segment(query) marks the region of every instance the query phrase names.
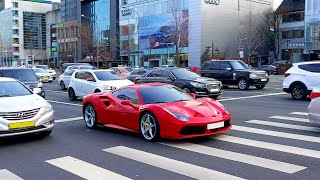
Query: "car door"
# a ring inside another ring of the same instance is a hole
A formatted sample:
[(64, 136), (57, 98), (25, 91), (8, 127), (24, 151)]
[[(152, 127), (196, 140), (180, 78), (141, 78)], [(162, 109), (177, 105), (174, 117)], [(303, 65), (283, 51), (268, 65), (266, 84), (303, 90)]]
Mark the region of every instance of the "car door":
[(171, 72), (167, 70), (163, 70), (162, 73), (162, 81), (160, 82), (170, 84), (172, 85), (176, 85), (175, 86), (177, 85), (176, 78)]
[(218, 63), (220, 64), (220, 70), (219, 75), (217, 79), (218, 79), (224, 84), (228, 84), (232, 83), (233, 77), (232, 67), (229, 61), (222, 61)]
[[(117, 118), (114, 122), (114, 124), (122, 127), (125, 128), (137, 131), (139, 131), (139, 114), (140, 108), (139, 110), (140, 105), (140, 101), (137, 94), (135, 89), (131, 88), (125, 88), (112, 92), (113, 96), (117, 98), (120, 101), (115, 102), (119, 108), (118, 109)], [(133, 106), (123, 105), (121, 103), (123, 100), (127, 100), (131, 101), (132, 105)]]
[(69, 83), (72, 84), (72, 88), (73, 88), (76, 94), (76, 96), (83, 96), (82, 90), (82, 86), (84, 78), (85, 72), (83, 71), (79, 71), (78, 73), (77, 71), (75, 75), (73, 79), (72, 77), (71, 80), (73, 82)]
[(144, 78), (143, 79), (144, 82), (146, 83), (161, 82), (163, 81), (163, 77), (162, 72), (161, 70), (155, 70), (153, 71), (152, 71)]
[(83, 94), (87, 95), (89, 94), (93, 94), (95, 92), (97, 85), (97, 80), (96, 80), (91, 72), (86, 72), (84, 76), (85, 76), (84, 81), (84, 83), (82, 87)]
[(209, 63), (208, 61), (206, 66), (205, 63), (203, 67), (201, 67), (205, 70), (201, 71), (201, 76), (203, 77), (207, 77), (217, 79), (219, 78), (220, 69), (220, 65), (219, 61), (209, 61)]
[(302, 79), (306, 85), (309, 91), (316, 87), (320, 87), (320, 63), (314, 63), (316, 64), (311, 64), (299, 65), (299, 69), (300, 68), (308, 72), (304, 74), (302, 74)]
[(70, 80), (72, 76), (72, 75), (74, 72), (74, 70), (70, 70), (72, 71), (65, 72), (64, 75), (63, 79), (62, 79), (66, 87), (68, 87), (70, 82)]

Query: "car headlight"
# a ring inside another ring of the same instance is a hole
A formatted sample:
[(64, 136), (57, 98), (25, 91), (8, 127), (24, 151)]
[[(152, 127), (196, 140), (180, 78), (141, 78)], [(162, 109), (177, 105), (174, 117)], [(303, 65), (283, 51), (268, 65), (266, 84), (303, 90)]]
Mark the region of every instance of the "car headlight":
[(250, 73), (249, 78), (257, 78), (257, 74), (253, 73)]
[(269, 75), (267, 71), (266, 73), (266, 77), (270, 76)]
[(164, 110), (166, 111), (173, 116), (182, 121), (189, 121), (189, 118), (185, 116), (175, 112), (169, 110), (165, 108)]
[(37, 87), (42, 89), (43, 85), (42, 81), (41, 83), (40, 81), (37, 86)]
[(112, 86), (105, 85), (104, 87), (103, 85), (104, 90), (112, 90), (113, 89)]
[(191, 82), (190, 84), (195, 87), (200, 88), (205, 88), (205, 84), (198, 83), (194, 82)]
[(47, 102), (46, 107), (45, 105), (45, 109), (42, 114), (43, 115), (44, 115), (53, 111), (53, 109), (50, 103)]

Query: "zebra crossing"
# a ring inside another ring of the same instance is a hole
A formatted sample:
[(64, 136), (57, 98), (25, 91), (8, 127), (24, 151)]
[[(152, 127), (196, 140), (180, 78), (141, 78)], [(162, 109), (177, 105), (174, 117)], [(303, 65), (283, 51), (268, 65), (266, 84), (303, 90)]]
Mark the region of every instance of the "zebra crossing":
[[(320, 164), (320, 148), (314, 149), (271, 142), (267, 142), (254, 138), (264, 136), (288, 139), (299, 142), (320, 144), (320, 128), (314, 125), (307, 123), (307, 113), (303, 112), (293, 112), (288, 116), (274, 116), (261, 120), (249, 120), (241, 125), (234, 125), (231, 132), (244, 133), (248, 133), (254, 135), (246, 138), (228, 133), (211, 137), (209, 141), (210, 146), (187, 141), (162, 141), (156, 144), (165, 148), (172, 148), (178, 150), (172, 152), (188, 152), (197, 154), (200, 156), (205, 156), (213, 159), (217, 158), (223, 161), (230, 161), (240, 163), (247, 167), (258, 167), (265, 171), (281, 173), (289, 177), (295, 174), (309, 169), (308, 164), (301, 162), (296, 162), (267, 157), (262, 157), (255, 155), (249, 153), (251, 152), (242, 153), (232, 150), (228, 150), (228, 146), (223, 148), (219, 147), (214, 147), (216, 142), (222, 142), (231, 143), (237, 146), (242, 146), (256, 148), (262, 151), (270, 150), (274, 153), (285, 153), (298, 156), (300, 158), (311, 158)], [(131, 146), (120, 145), (112, 147), (98, 150), (103, 153), (146, 165), (190, 178), (197, 179), (247, 179), (247, 177), (232, 173), (232, 171), (228, 172), (228, 168), (223, 171), (214, 169), (198, 164), (193, 164), (187, 161), (187, 156), (185, 160), (176, 159), (171, 156), (149, 152), (140, 148), (136, 148)], [(45, 163), (62, 171), (65, 171), (83, 179), (96, 180), (102, 179), (119, 180), (139, 179), (140, 177), (124, 175), (119, 171), (115, 172), (105, 167), (100, 166), (91, 161), (71, 156), (64, 156), (46, 160)], [(0, 169), (0, 179), (9, 180), (23, 180), (23, 176), (16, 175), (13, 169)], [(272, 130), (267, 130), (271, 127), (278, 128), (285, 130), (291, 131), (287, 132)], [(118, 169), (134, 169), (137, 167), (124, 165)], [(99, 160), (104, 160), (101, 156)], [(267, 127), (265, 129), (260, 127)]]

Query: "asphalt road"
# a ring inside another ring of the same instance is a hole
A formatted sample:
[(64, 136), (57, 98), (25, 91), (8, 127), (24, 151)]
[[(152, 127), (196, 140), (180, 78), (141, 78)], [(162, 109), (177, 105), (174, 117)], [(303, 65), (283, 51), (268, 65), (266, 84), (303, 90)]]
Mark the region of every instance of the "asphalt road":
[(240, 91), (235, 88), (226, 89), (223, 95), (219, 99), (233, 115), (233, 129), (224, 134), (206, 138), (177, 141), (162, 140), (157, 143), (150, 143), (145, 141), (138, 135), (122, 131), (102, 129), (98, 130), (91, 130), (86, 127), (81, 117), (81, 100), (74, 102), (69, 101), (66, 91), (60, 91), (57, 83), (45, 84), (46, 96), (53, 106), (57, 123), (51, 136), (44, 138), (33, 136), (6, 139), (0, 141), (0, 180), (12, 179), (49, 180), (65, 179), (69, 180), (78, 179), (210, 179), (235, 179), (239, 178), (248, 179), (320, 179), (320, 126), (313, 125), (307, 122), (306, 110), (310, 100), (306, 101), (293, 101), (290, 95), (283, 93), (281, 88), (283, 78), (279, 76), (272, 76), (271, 81), (265, 89), (261, 90), (252, 89), (245, 91)]

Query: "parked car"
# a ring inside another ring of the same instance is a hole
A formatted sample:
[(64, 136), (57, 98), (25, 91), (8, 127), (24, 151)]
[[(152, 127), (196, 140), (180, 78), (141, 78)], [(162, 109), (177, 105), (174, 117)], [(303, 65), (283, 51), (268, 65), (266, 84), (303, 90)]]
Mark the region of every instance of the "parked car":
[(255, 70), (247, 66), (243, 61), (239, 60), (219, 60), (217, 61), (207, 61), (203, 64), (199, 73), (203, 77), (208, 77), (216, 79), (222, 82), (224, 86), (237, 85), (240, 90), (244, 90), (249, 89), (250, 86), (254, 86), (258, 89), (263, 89), (269, 81), (268, 73), (264, 71), (259, 70)]
[(132, 69), (134, 70), (141, 69), (141, 67), (139, 66), (133, 66)]
[(95, 67), (90, 65), (70, 65), (72, 66), (68, 66), (65, 70), (64, 72), (70, 71), (73, 70), (94, 70), (99, 69)]
[(34, 88), (39, 88), (42, 90), (38, 92), (38, 95), (43, 96), (41, 97), (45, 98), (45, 93), (43, 89), (43, 85), (37, 77), (33, 70), (28, 68), (0, 68), (0, 77), (6, 77), (13, 78), (18, 80), (28, 87), (29, 89), (34, 90)]
[(188, 93), (194, 93), (198, 96), (208, 96), (216, 98), (222, 94), (223, 88), (221, 82), (211, 78), (207, 78), (201, 77), (197, 74), (182, 68), (156, 68), (144, 75), (136, 78), (135, 81), (136, 84), (157, 82), (169, 84), (174, 85), (182, 89)]
[(134, 84), (132, 82), (126, 79), (125, 79), (117, 73), (111, 70), (79, 70), (74, 73), (73, 73), (71, 78), (70, 81), (68, 89), (68, 93), (70, 100), (75, 100), (79, 97), (81, 97), (85, 96), (89, 94), (109, 91), (129, 85), (130, 85)]
[(45, 70), (52, 76), (53, 80), (55, 80), (57, 76), (56, 71), (51, 68), (50, 68), (46, 65), (37, 65), (33, 67), (36, 68), (41, 68)]
[(50, 82), (50, 84), (53, 80), (53, 77), (44, 69), (40, 68), (32, 68), (32, 69), (36, 75), (40, 80), (42, 82)]
[(194, 94), (191, 96), (175, 86), (158, 83), (148, 84), (134, 85), (121, 88), (114, 91), (102, 94), (93, 94), (85, 97), (83, 101), (83, 114), (86, 125), (90, 128), (94, 128), (100, 125), (104, 125), (108, 127), (124, 129), (139, 133), (148, 141), (154, 141), (160, 138), (179, 139), (203, 136), (208, 136), (225, 132), (231, 128), (231, 114), (220, 103), (209, 98), (204, 98), (194, 99)]
[(126, 77), (129, 73), (130, 75), (130, 68), (128, 67), (114, 67), (110, 68), (110, 69), (116, 72), (123, 77)]
[(48, 136), (51, 132), (54, 127), (53, 110), (51, 105), (45, 100), (41, 97), (34, 93), (40, 93), (42, 90), (39, 88), (34, 88), (33, 92), (22, 83), (12, 78), (6, 78), (0, 77), (0, 137), (6, 137), (10, 136), (23, 135), (33, 133), (39, 133), (44, 136)]
[(257, 68), (259, 70), (263, 70), (269, 73), (268, 74), (268, 75), (277, 74), (278, 72), (278, 70), (276, 66), (270, 65), (263, 65)]
[(308, 108), (308, 113), (310, 122), (313, 123), (320, 124), (320, 87), (316, 87), (318, 88), (314, 88), (310, 96), (311, 100), (311, 101)]
[(201, 69), (195, 66), (190, 66), (185, 69), (187, 69), (192, 72), (197, 73), (199, 73), (200, 70)]
[(134, 82), (134, 81), (137, 77), (142, 76), (149, 72), (151, 70), (149, 69), (138, 69), (133, 71), (124, 78), (126, 78), (131, 81)]
[(62, 74), (60, 75), (58, 79), (58, 83), (60, 87), (61, 90), (64, 90), (68, 88), (72, 74), (77, 70), (69, 70), (71, 71), (66, 71)]
[(320, 87), (320, 61), (315, 61), (311, 62), (307, 62), (295, 63), (285, 74), (285, 78), (283, 84), (283, 91), (291, 94), (293, 99), (299, 100), (304, 99), (306, 99), (313, 89), (313, 88)]
[(61, 67), (61, 73), (62, 73), (68, 68), (66, 67), (76, 65), (83, 66), (81, 65), (86, 66), (92, 66), (88, 63), (63, 63)]

